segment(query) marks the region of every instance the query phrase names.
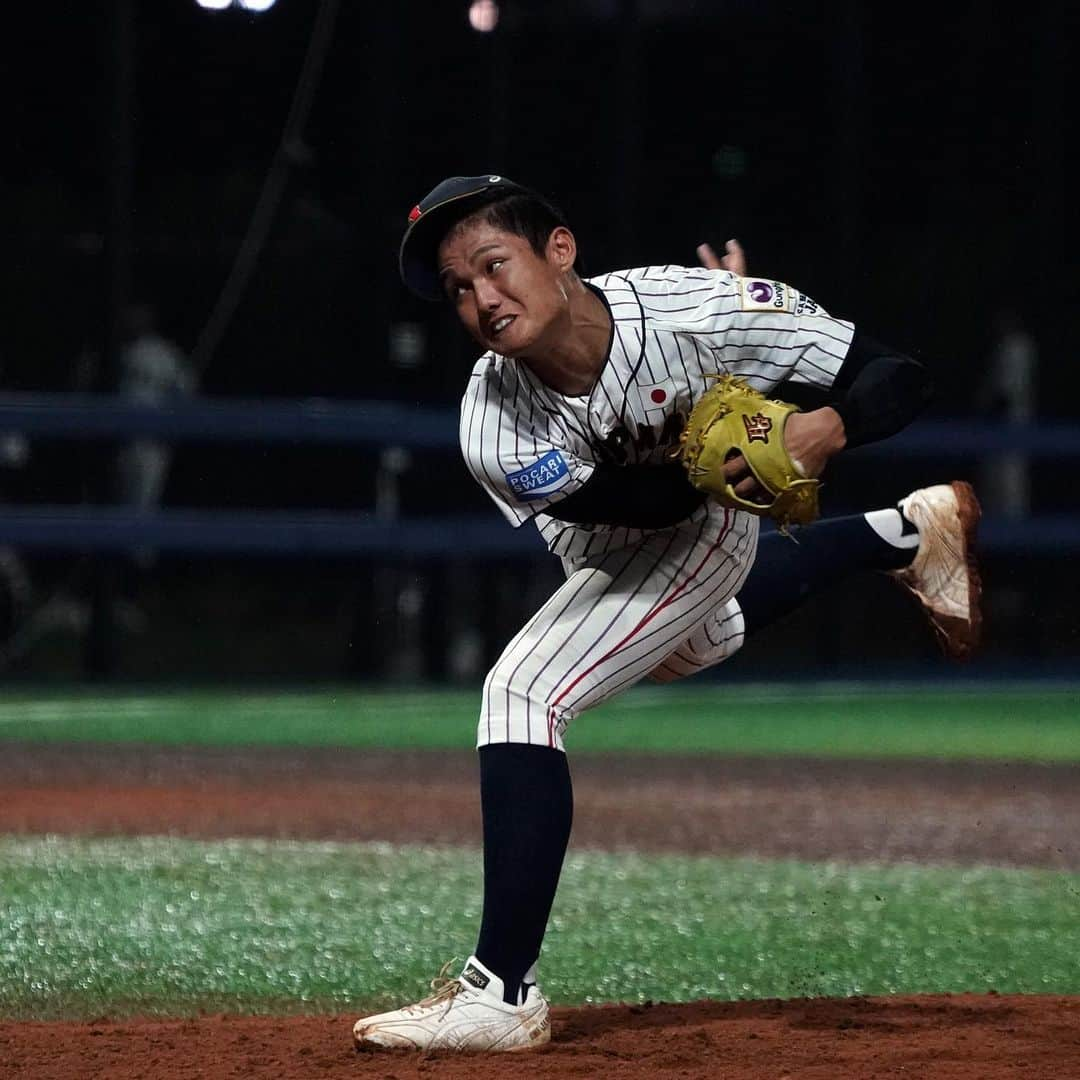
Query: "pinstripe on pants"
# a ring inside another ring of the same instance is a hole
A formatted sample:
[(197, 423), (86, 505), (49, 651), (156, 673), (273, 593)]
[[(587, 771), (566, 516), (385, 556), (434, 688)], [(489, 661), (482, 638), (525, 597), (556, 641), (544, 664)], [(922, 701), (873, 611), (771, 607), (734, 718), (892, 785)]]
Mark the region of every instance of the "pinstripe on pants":
[(563, 749), (563, 735), (570, 721), (583, 711), (606, 700), (655, 671), (659, 681), (669, 681), (714, 663), (737, 650), (742, 641), (742, 623), (735, 597), (754, 561), (759, 521), (746, 514), (718, 508), (703, 519), (651, 533), (636, 545), (580, 560), (565, 560), (568, 578), (509, 644), (485, 680), (477, 746), (505, 742), (538, 744)]

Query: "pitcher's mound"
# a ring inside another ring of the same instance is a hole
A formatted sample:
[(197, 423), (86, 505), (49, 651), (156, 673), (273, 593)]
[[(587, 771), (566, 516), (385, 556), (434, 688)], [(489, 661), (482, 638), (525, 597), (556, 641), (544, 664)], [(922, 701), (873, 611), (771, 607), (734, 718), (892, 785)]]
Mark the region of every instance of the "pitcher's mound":
[(161, 1080), (184, 1078), (265, 1078), (269, 1080), (317, 1080), (327, 1078), (494, 1080), (514, 1073), (539, 1077), (700, 1078), (735, 1080), (849, 1080), (891, 1077), (955, 1080), (1080, 1077), (1080, 997), (1000, 995), (971, 995), (613, 1006), (554, 1010), (552, 1043), (546, 1049), (520, 1056), (353, 1052), (350, 1035), (353, 1016), (259, 1018), (220, 1016), (192, 1019), (78, 1023), (0, 1022), (0, 1077), (69, 1080), (74, 1077)]

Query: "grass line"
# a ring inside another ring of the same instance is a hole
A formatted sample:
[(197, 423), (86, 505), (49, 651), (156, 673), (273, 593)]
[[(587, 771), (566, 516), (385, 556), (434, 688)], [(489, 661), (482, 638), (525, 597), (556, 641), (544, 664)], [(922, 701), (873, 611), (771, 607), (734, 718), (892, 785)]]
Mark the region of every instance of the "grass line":
[[(161, 838), (119, 839), (0, 838), (0, 1015), (22, 1017), (195, 1013), (206, 1006), (244, 1012), (361, 1010), (416, 998), (445, 961), (470, 951), (480, 913), (480, 857), (477, 851), (364, 844), (256, 841), (203, 842)], [(1076, 918), (1080, 875), (1034, 870), (869, 865), (572, 852), (562, 880), (540, 970), (545, 989), (555, 1002), (722, 999), (964, 991), (1077, 993), (1080, 989), (1080, 922)]]
[[(566, 741), (573, 752), (613, 752), (787, 754), (857, 757), (925, 757), (1080, 762), (1080, 688), (1074, 685), (1007, 687), (983, 693), (974, 688), (806, 684), (769, 686), (702, 683), (685, 686), (635, 689), (575, 720)], [(0, 701), (0, 740), (111, 742), (146, 742), (167, 745), (247, 745), (342, 746), (437, 750), (473, 746), (479, 698), (477, 690), (423, 691), (364, 691), (349, 688), (285, 693), (198, 692), (8, 697)]]

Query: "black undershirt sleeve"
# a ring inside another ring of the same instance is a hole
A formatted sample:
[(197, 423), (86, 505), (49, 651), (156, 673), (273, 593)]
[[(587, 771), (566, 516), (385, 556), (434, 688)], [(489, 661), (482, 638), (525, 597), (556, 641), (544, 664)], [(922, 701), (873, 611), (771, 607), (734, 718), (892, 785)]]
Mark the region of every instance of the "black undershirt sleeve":
[(560, 520), (576, 523), (620, 525), (633, 528), (652, 529), (667, 527), (685, 519), (704, 503), (707, 496), (690, 485), (685, 468), (679, 462), (669, 464), (620, 466), (605, 464), (598, 465), (587, 482), (575, 492), (547, 508), (546, 513)]
[[(837, 375), (827, 401), (840, 415), (845, 427), (846, 449), (883, 439), (896, 433), (912, 421), (929, 404), (933, 391), (932, 380), (926, 368), (915, 360), (856, 331), (847, 354)], [(784, 396), (781, 389), (777, 396)]]

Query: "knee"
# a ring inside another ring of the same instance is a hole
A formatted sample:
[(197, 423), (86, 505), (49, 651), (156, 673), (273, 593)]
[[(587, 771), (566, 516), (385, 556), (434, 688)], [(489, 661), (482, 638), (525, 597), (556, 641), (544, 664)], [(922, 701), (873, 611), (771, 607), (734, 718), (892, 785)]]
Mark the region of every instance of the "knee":
[(565, 724), (559, 711), (552, 708), (550, 701), (550, 687), (545, 680), (522, 670), (521, 665), (500, 661), (489, 672), (484, 683), (477, 733), (477, 746), (498, 743), (517, 743), (549, 746), (562, 749), (561, 734)]

